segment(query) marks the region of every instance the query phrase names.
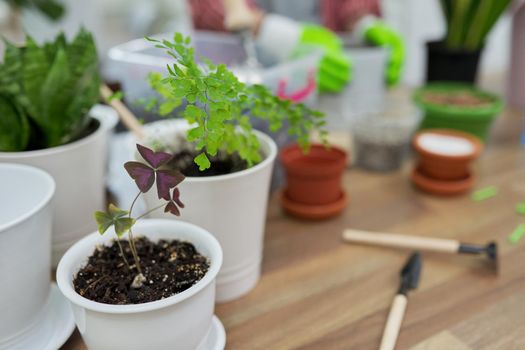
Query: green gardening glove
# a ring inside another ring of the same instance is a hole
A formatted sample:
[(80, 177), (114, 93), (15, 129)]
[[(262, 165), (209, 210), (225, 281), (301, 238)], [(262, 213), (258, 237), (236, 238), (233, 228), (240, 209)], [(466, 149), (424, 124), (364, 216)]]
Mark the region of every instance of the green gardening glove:
[(401, 76), (405, 58), (405, 47), (403, 39), (399, 33), (398, 33), (384, 22), (379, 20), (374, 20), (367, 24), (363, 31), (363, 38), (370, 43), (376, 45), (389, 49), (389, 57), (386, 72), (386, 80), (388, 85), (391, 86), (395, 85), (399, 80)]
[(351, 61), (345, 54), (343, 50), (343, 45), (340, 39), (331, 31), (323, 27), (316, 25), (307, 24), (302, 27), (302, 32), (299, 40), (299, 44), (294, 53), (295, 57), (312, 48), (321, 48), (324, 53), (319, 65), (318, 72), (319, 87), (321, 92), (330, 92), (335, 93), (341, 91), (351, 79)]

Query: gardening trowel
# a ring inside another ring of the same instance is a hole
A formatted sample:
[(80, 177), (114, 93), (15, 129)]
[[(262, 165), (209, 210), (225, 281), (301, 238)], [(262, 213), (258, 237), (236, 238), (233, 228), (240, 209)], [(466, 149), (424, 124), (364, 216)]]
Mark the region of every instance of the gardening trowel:
[(482, 255), (486, 255), (491, 266), (497, 271), (497, 245), (494, 241), (484, 245), (479, 245), (466, 243), (462, 243), (457, 240), (414, 236), (390, 233), (383, 233), (363, 231), (359, 230), (348, 229), (343, 232), (343, 239), (348, 242), (400, 248), (405, 248), (419, 250), (433, 251), (447, 253), (456, 253)]
[(388, 317), (381, 342), (380, 350), (394, 350), (396, 342), (401, 326), (407, 305), (407, 294), (409, 290), (417, 289), (422, 265), (420, 254), (416, 252), (410, 258), (401, 271), (401, 281), (399, 290), (393, 301)]

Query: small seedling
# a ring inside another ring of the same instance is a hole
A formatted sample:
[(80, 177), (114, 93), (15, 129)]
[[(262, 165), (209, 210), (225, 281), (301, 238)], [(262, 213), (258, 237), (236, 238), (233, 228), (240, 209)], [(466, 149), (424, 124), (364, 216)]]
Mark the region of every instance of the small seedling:
[(169, 74), (165, 79), (159, 73), (150, 75), (149, 82), (152, 88), (159, 94), (163, 101), (159, 103), (149, 103), (146, 108), (154, 108), (157, 104), (159, 114), (164, 115), (170, 114), (174, 109), (181, 105), (183, 98), (187, 103), (182, 116), (193, 126), (187, 133), (187, 141), (195, 143), (196, 150), (200, 153), (193, 159), (201, 171), (211, 167), (209, 156), (215, 156), (219, 150), (224, 151), (229, 154), (236, 153), (251, 167), (261, 161), (260, 143), (252, 128), (250, 117), (262, 119), (268, 122), (270, 130), (274, 132), (287, 125), (289, 135), (296, 138), (299, 145), (306, 151), (308, 151), (310, 132), (317, 129), (321, 139), (325, 144), (327, 132), (323, 128), (325, 124), (322, 112), (312, 110), (302, 104), (296, 104), (273, 95), (267, 87), (260, 85), (248, 85), (243, 83), (223, 64), (216, 65), (206, 58), (202, 58), (197, 62), (193, 49), (190, 45), (190, 38), (176, 32), (172, 41), (146, 38), (157, 47), (164, 50), (175, 59), (175, 63), (166, 66)]
[[(146, 163), (135, 161), (125, 162), (124, 167), (128, 173), (135, 182), (139, 190), (130, 207), (129, 210), (123, 210), (112, 204), (109, 205), (107, 212), (96, 211), (94, 215), (98, 226), (98, 230), (100, 234), (104, 234), (109, 228), (113, 226), (117, 237), (116, 242), (117, 242), (123, 259), (130, 270), (135, 269), (137, 273), (131, 286), (134, 288), (140, 288), (146, 279), (142, 272), (139, 258), (134, 240), (132, 229), (134, 225), (138, 220), (163, 207), (164, 211), (179, 216), (180, 210), (184, 205), (180, 199), (180, 192), (177, 187), (184, 179), (183, 174), (176, 170), (170, 169), (167, 165), (169, 161), (173, 158), (173, 155), (165, 152), (155, 152), (141, 145), (137, 144), (137, 150)], [(158, 198), (163, 200), (160, 205), (136, 217), (132, 217), (132, 212), (135, 204), (139, 197), (151, 189), (156, 184)], [(125, 256), (123, 248), (120, 242), (120, 238), (126, 233), (128, 234), (129, 246), (133, 256), (133, 264), (129, 264)]]

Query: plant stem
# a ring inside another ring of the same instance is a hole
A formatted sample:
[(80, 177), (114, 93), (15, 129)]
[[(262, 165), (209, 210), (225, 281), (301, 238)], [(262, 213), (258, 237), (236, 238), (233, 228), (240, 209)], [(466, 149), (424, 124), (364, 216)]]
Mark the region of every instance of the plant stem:
[(132, 233), (132, 229), (130, 227), (130, 229), (128, 232), (130, 245), (131, 251), (132, 252), (136, 267), (140, 275), (141, 274), (142, 276), (142, 271), (140, 265), (140, 261), (136, 248), (134, 241), (134, 238)]
[(149, 210), (146, 212), (137, 217), (135, 220), (138, 220), (148, 215), (154, 211), (161, 208), (162, 207), (166, 205), (165, 203), (164, 203), (160, 205), (150, 210)]
[(129, 216), (131, 219), (132, 211), (133, 209), (135, 204), (142, 192), (140, 190), (138, 193), (132, 202), (132, 203), (129, 210)]
[[(128, 232), (130, 249), (132, 253), (135, 263), (135, 265), (140, 275), (142, 273), (140, 265), (140, 259), (139, 259), (135, 244), (134, 239), (132, 232), (132, 231), (131, 227)], [(142, 192), (140, 190), (132, 202), (131, 207), (130, 205), (129, 216), (127, 217), (131, 218), (132, 212), (133, 209), (135, 204)]]
[(120, 239), (117, 235), (117, 243), (119, 247), (120, 251), (120, 252), (125, 263), (129, 270), (131, 270), (131, 268), (129, 264), (126, 259), (124, 251), (120, 241)]

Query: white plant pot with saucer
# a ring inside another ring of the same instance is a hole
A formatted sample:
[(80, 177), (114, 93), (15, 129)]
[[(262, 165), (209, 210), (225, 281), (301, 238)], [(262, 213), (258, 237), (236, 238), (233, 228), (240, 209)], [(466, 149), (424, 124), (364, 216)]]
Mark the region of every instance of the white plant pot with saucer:
[[(260, 277), (267, 206), (273, 165), (277, 154), (277, 146), (270, 137), (260, 132), (255, 132), (260, 141), (263, 161), (249, 169), (225, 175), (201, 177), (188, 177), (179, 185), (186, 207), (181, 212), (180, 219), (198, 225), (212, 232), (219, 241), (224, 252), (224, 261), (223, 266), (217, 278), (217, 302), (224, 302), (236, 299), (253, 289)], [(145, 128), (150, 138), (171, 143), (176, 135), (184, 135), (189, 125), (184, 120), (169, 120), (147, 124)], [(150, 209), (157, 205), (158, 199), (155, 193), (149, 192), (144, 195), (146, 207)], [(161, 212), (155, 212), (151, 217), (173, 217)], [(130, 147), (135, 150), (136, 140), (130, 141)], [(140, 157), (134, 150), (134, 156), (141, 161)]]
[(63, 253), (77, 240), (96, 229), (96, 224), (93, 219), (92, 212), (105, 208), (105, 181), (108, 137), (118, 120), (116, 112), (110, 107), (97, 105), (89, 112), (91, 117), (97, 120), (99, 124), (98, 128), (87, 136), (79, 140), (63, 145), (46, 149), (20, 152), (0, 152), (0, 163), (14, 163), (30, 165), (45, 170), (54, 178), (56, 185), (56, 191), (53, 201), (54, 211), (53, 215), (52, 244), (52, 265), (55, 267)]
[(96, 231), (74, 244), (63, 256), (58, 266), (56, 278), (60, 290), (70, 302), (77, 326), (88, 348), (100, 350), (168, 349), (189, 350), (207, 350), (224, 349), (225, 333), (221, 323), (213, 315), (215, 295), (215, 280), (222, 262), (222, 252), (219, 243), (208, 231), (192, 224), (180, 221), (160, 219), (145, 219), (137, 222), (134, 227), (136, 234), (147, 237), (152, 241), (177, 239), (191, 242), (199, 253), (209, 258), (210, 266), (204, 277), (190, 288), (178, 294), (161, 300), (141, 304), (115, 305), (101, 303), (89, 300), (76, 293), (73, 286), (73, 278), (92, 253), (98, 244), (106, 244), (116, 237), (112, 227), (102, 236)]
[(55, 192), (55, 183), (50, 175), (38, 168), (15, 164), (0, 164), (0, 237), (0, 274), (2, 278), (2, 286), (0, 290), (0, 350), (57, 349), (68, 339), (74, 328), (73, 318), (71, 312), (55, 286), (51, 284), (49, 272), (51, 268), (51, 238), (52, 198)]

